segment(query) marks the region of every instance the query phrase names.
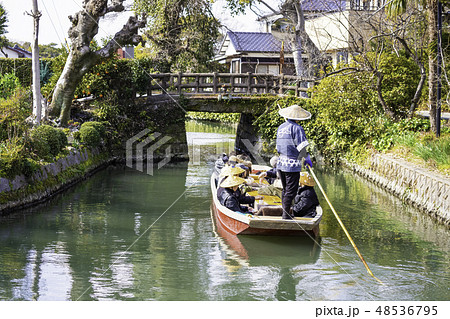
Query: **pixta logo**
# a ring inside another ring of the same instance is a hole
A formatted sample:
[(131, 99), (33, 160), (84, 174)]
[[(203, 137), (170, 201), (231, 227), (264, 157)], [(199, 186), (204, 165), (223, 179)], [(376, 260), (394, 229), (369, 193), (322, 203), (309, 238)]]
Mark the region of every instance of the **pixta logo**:
[[(133, 162), (137, 163), (135, 169), (144, 173), (144, 163), (146, 160), (146, 173), (153, 176), (154, 165), (155, 167), (154, 158), (155, 151), (159, 149), (164, 145), (169, 142), (172, 138), (168, 136), (162, 136), (162, 134), (157, 132), (151, 133), (150, 129), (145, 129), (126, 141), (126, 167), (134, 168)], [(171, 161), (171, 147), (169, 144), (165, 149), (163, 159), (155, 165), (159, 169)]]

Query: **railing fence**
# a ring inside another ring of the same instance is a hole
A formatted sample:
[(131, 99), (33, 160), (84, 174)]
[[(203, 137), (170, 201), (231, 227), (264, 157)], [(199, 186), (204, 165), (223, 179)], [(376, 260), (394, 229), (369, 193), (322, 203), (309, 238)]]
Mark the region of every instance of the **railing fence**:
[(260, 94), (292, 94), (296, 96), (300, 96), (301, 92), (305, 92), (315, 84), (316, 80), (311, 78), (302, 78), (295, 76), (266, 74), (244, 73), (239, 74), (227, 73), (161, 73), (159, 74), (151, 74), (149, 84), (147, 88), (147, 96), (149, 97), (155, 94), (222, 94), (245, 94), (249, 95)]

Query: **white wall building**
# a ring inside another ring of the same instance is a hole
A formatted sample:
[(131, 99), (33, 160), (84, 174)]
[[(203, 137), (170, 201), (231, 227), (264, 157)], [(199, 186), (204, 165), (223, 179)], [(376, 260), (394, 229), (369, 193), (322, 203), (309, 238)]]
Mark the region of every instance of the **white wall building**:
[(16, 45), (13, 47), (7, 46), (2, 48), (0, 51), (0, 58), (30, 58), (32, 57), (32, 53), (22, 49)]

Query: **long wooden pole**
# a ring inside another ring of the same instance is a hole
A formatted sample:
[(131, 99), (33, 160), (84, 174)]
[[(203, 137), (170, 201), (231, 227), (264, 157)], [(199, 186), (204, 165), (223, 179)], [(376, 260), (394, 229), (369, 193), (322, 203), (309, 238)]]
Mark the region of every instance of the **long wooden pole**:
[(307, 165), (309, 169), (311, 174), (319, 187), (326, 200), (332, 211), (339, 223), (341, 227), (344, 231), (347, 237), (351, 243), (356, 252), (363, 263), (368, 273), (375, 279), (380, 283), (383, 284), (383, 282), (376, 277), (374, 275), (365, 261), (362, 255), (359, 251), (356, 245), (352, 239), (346, 228), (335, 210), (329, 199), (312, 169), (312, 168)]

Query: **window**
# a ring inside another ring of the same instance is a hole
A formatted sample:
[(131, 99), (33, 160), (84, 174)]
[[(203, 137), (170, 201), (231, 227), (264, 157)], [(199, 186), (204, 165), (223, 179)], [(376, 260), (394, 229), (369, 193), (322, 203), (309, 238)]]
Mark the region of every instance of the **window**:
[(336, 59), (337, 59), (337, 63), (348, 63), (348, 52), (344, 51), (340, 51), (342, 52), (337, 52)]
[(237, 60), (233, 60), (235, 61), (232, 61), (231, 66), (231, 73), (238, 73), (240, 72), (239, 67), (239, 62), (241, 61)]
[(268, 65), (257, 65), (256, 72), (256, 73), (260, 73), (267, 74), (269, 69), (268, 70)]
[(382, 7), (384, 4), (386, 0), (351, 0), (351, 9), (354, 10), (376, 10)]

